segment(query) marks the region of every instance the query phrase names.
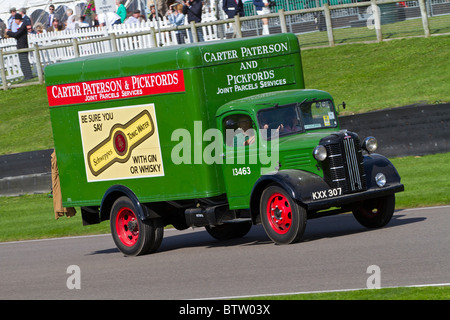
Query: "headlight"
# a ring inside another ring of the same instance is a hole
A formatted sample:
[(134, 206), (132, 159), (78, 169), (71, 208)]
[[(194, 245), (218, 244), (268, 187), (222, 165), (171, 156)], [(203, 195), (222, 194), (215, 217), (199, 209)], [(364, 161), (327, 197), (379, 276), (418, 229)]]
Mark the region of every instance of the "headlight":
[(378, 173), (375, 177), (376, 184), (380, 187), (383, 187), (386, 183), (386, 178), (384, 174), (382, 173)]
[(375, 151), (377, 151), (376, 150), (378, 146), (377, 139), (374, 137), (371, 136), (366, 138), (365, 139), (362, 146), (367, 152), (371, 153)]
[(324, 146), (323, 145), (319, 145), (314, 148), (313, 153), (314, 158), (319, 161), (323, 161), (325, 160), (327, 156), (327, 152)]

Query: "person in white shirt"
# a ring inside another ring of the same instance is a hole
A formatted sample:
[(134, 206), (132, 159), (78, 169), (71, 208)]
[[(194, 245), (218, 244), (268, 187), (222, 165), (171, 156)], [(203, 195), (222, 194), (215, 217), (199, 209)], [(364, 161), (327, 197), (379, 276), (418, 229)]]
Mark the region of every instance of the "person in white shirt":
[(120, 24), (121, 23), (121, 19), (119, 15), (116, 13), (112, 12), (108, 12), (106, 13), (98, 14), (98, 21), (100, 26), (105, 26), (109, 27), (116, 24)]
[(71, 9), (67, 9), (66, 12), (66, 16), (67, 14), (68, 18), (65, 24), (66, 24), (66, 29), (69, 30), (74, 30), (76, 26), (76, 18), (73, 14), (73, 10)]
[(140, 10), (135, 10), (131, 16), (125, 20), (125, 24), (138, 24), (142, 21), (138, 18), (140, 18)]
[(86, 28), (90, 26), (89, 24), (85, 22), (85, 16), (80, 16), (79, 19), (78, 23), (77, 21), (78, 27), (82, 28)]

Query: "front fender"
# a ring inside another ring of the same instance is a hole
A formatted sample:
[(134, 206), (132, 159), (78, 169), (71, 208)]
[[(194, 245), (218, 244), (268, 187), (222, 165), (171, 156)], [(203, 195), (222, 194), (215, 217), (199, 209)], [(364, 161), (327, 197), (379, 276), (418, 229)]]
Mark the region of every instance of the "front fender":
[(325, 188), (329, 188), (329, 186), (322, 177), (312, 173), (306, 171), (289, 169), (290, 170), (282, 170), (272, 174), (268, 174), (261, 177), (255, 184), (264, 183), (266, 186), (271, 183), (277, 183), (287, 191), (292, 198), (296, 200), (301, 202), (305, 202), (309, 198), (308, 193), (309, 195), (312, 191), (321, 190)]
[(366, 175), (366, 183), (368, 189), (376, 187), (375, 177), (378, 173), (382, 173), (386, 176), (387, 186), (399, 184), (401, 178), (393, 164), (385, 157), (379, 154), (364, 155), (364, 167)]
[(266, 174), (260, 177), (256, 182), (251, 194), (250, 207), (255, 224), (257, 222), (256, 218), (259, 212), (260, 199), (262, 193), (267, 186), (274, 183), (279, 185), (295, 200), (303, 204), (310, 202), (312, 191), (323, 190), (330, 188), (323, 178), (315, 174), (305, 171), (292, 169), (288, 169)]

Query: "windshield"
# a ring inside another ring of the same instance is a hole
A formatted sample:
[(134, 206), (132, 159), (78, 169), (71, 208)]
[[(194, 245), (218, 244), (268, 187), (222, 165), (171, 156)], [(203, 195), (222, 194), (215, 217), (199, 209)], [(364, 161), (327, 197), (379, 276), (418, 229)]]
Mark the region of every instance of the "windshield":
[(318, 101), (309, 101), (281, 106), (277, 106), (273, 108), (262, 110), (258, 113), (258, 123), (260, 129), (269, 129), (269, 131), (275, 130), (281, 136), (306, 130), (337, 127), (337, 120), (334, 111), (332, 100), (320, 100)]

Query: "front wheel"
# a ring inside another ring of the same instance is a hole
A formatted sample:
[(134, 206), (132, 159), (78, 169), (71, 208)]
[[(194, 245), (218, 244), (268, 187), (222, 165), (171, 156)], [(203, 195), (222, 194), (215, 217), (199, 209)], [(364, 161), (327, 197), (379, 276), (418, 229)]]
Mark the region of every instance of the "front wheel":
[(156, 251), (161, 243), (163, 232), (163, 228), (159, 221), (154, 219), (146, 221), (140, 220), (136, 214), (137, 210), (134, 204), (129, 198), (124, 196), (117, 199), (112, 206), (110, 220), (111, 231), (114, 242), (119, 250), (126, 255), (135, 256), (150, 253)]
[(265, 189), (261, 197), (260, 208), (261, 220), (267, 235), (277, 244), (288, 244), (298, 242), (303, 235), (306, 225), (307, 216), (306, 209), (300, 205), (298, 205), (292, 197), (282, 188), (278, 186), (272, 185)]
[(382, 227), (388, 223), (391, 219), (393, 215), (395, 208), (395, 195), (393, 194), (387, 196), (374, 199), (365, 200), (359, 208), (353, 211), (353, 215), (360, 224), (368, 228), (378, 228)]

